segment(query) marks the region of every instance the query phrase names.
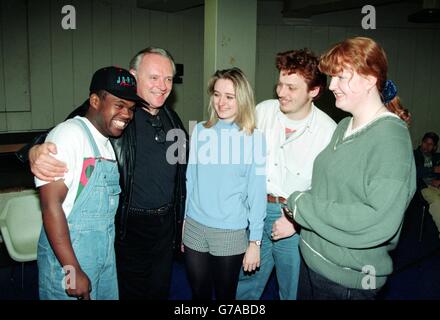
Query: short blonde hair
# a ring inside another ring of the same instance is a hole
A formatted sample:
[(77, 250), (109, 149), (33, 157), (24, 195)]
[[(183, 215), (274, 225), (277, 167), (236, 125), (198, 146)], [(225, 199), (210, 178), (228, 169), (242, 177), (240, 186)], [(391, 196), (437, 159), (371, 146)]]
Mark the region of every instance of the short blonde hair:
[(234, 67), (229, 69), (219, 70), (216, 71), (209, 81), (208, 86), (208, 93), (210, 97), (209, 107), (210, 119), (203, 125), (207, 128), (214, 126), (218, 121), (218, 116), (214, 107), (214, 87), (217, 80), (221, 79), (230, 80), (233, 84), (238, 109), (236, 117), (234, 121), (240, 129), (245, 131), (246, 133), (251, 134), (256, 127), (254, 94), (250, 84), (243, 72), (238, 68)]

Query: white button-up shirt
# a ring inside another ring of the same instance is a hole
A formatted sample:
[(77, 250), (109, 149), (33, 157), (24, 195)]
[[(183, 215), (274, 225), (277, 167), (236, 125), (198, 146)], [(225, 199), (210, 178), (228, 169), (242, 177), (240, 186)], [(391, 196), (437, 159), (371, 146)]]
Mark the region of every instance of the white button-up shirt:
[(313, 168), (313, 163), (316, 157), (327, 145), (330, 141), (337, 124), (330, 117), (312, 104), (311, 112), (304, 120), (304, 122), (300, 129), (296, 132), (287, 140), (285, 137), (285, 116), (280, 110), (278, 100), (267, 100), (257, 105), (257, 127), (265, 133), (267, 144), (267, 192), (275, 196), (280, 196), (286, 198), (295, 191), (304, 191), (310, 188)]

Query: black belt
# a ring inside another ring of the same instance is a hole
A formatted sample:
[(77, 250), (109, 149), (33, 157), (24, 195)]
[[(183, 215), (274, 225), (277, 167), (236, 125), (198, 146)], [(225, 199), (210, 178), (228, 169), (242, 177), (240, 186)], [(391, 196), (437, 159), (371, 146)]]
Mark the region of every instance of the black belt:
[(130, 214), (149, 215), (159, 215), (164, 214), (170, 212), (173, 207), (173, 204), (167, 204), (163, 206), (158, 208), (153, 209), (139, 208), (134, 207), (130, 207), (128, 211)]

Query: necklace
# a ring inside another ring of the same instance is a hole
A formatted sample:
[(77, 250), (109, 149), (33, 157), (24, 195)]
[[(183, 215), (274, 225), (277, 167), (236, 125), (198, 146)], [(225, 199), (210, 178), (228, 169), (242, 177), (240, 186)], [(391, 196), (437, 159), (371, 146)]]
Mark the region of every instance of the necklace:
[[(387, 111), (387, 108), (383, 105), (377, 109), (368, 122), (364, 123), (364, 124), (353, 129), (353, 126), (354, 118), (351, 118), (346, 130), (345, 131), (342, 140), (343, 140), (362, 130), (368, 126), (381, 116), (383, 114)], [(339, 137), (337, 137), (336, 141), (333, 147), (334, 150), (336, 150), (338, 142), (339, 142)], [(351, 142), (351, 140), (348, 140), (344, 143)]]
[(372, 120), (377, 118), (378, 116), (387, 111), (387, 109), (383, 104), (375, 113), (372, 118)]
[(367, 126), (374, 121), (382, 114), (388, 110), (386, 108), (383, 104), (382, 106), (378, 108), (374, 114), (372, 115), (368, 121), (361, 125), (359, 125), (355, 128), (353, 128), (354, 120), (354, 116), (352, 119), (348, 128), (349, 128), (350, 135), (351, 134), (356, 132)]

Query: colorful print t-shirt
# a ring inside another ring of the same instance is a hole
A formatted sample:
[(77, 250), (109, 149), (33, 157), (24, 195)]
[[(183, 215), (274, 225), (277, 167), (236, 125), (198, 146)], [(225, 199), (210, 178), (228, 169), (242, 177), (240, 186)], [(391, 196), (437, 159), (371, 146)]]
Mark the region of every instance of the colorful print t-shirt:
[[(84, 189), (92, 174), (95, 167), (96, 160), (88, 136), (82, 127), (75, 120), (69, 119), (52, 129), (46, 139), (46, 142), (52, 142), (56, 144), (57, 148), (57, 154), (53, 156), (67, 164), (68, 171), (64, 176), (64, 182), (68, 190), (67, 196), (62, 206), (67, 218), (70, 213), (75, 201)], [(78, 116), (74, 119), (79, 119), (86, 123), (94, 138), (100, 152), (102, 158), (110, 160), (115, 160), (115, 154), (112, 146), (108, 138), (102, 135), (90, 122), (87, 118)], [(37, 187), (47, 184), (47, 182), (35, 178), (35, 183)], [(62, 179), (62, 176), (57, 179)]]

